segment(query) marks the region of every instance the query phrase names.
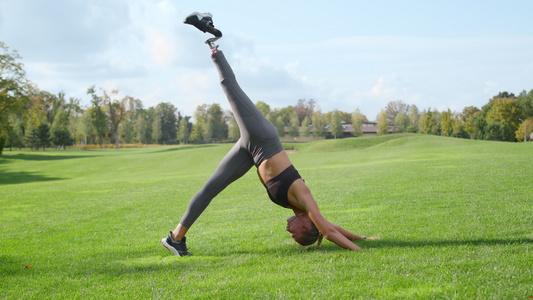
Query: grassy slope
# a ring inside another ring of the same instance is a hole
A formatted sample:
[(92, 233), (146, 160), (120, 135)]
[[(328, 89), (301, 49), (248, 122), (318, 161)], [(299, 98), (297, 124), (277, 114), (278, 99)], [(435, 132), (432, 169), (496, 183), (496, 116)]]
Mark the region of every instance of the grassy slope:
[(174, 258), (158, 241), (178, 222), (190, 198), (204, 183), (231, 145), (215, 145), (97, 151), (6, 152), (0, 159), (0, 223), (2, 244), (0, 248), (0, 295), (13, 298), (129, 296), (135, 298), (206, 297), (313, 298), (350, 297), (404, 298), (457, 297), (527, 298), (533, 295), (532, 247), (533, 201), (531, 190), (533, 143), (521, 144), (475, 141), (417, 135), (337, 140), (293, 145), (299, 151), (290, 157), (312, 190), (324, 215), (331, 221), (362, 235), (382, 235), (384, 240), (358, 243), (365, 249), (379, 248), (375, 251), (347, 252), (326, 241), (320, 250), (307, 251), (297, 247), (284, 230), (289, 211), (270, 203), (254, 172), (250, 172), (217, 197), (190, 231), (188, 244), (195, 257)]

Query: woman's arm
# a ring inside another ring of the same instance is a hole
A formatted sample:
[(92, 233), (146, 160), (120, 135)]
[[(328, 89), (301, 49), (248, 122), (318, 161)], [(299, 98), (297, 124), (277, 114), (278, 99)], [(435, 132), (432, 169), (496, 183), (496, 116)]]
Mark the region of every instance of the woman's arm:
[(309, 216), (313, 222), (326, 239), (334, 243), (343, 248), (353, 250), (363, 250), (356, 245), (352, 242), (350, 240), (344, 233), (336, 229), (335, 226), (324, 218), (318, 210), (316, 211), (312, 209), (309, 213)]
[(339, 226), (328, 221), (333, 228), (334, 228), (346, 237), (347, 239), (352, 240), (364, 240), (365, 238), (364, 236), (360, 236), (349, 231)]
[[(318, 206), (309, 189), (302, 180), (296, 180), (291, 186), (289, 190), (289, 201), (295, 206), (303, 211), (307, 212), (312, 221), (326, 239), (346, 249), (357, 250), (363, 250), (348, 239), (351, 237), (355, 237), (356, 235), (349, 232), (336, 225), (334, 225), (326, 220), (320, 213)], [(337, 228), (341, 230), (340, 232)]]
[(330, 222), (331, 226), (333, 226), (333, 227), (347, 238), (350, 240), (365, 240), (363, 239), (374, 240), (382, 238), (380, 237), (370, 237), (360, 236), (349, 231), (345, 229), (340, 226), (334, 224)]

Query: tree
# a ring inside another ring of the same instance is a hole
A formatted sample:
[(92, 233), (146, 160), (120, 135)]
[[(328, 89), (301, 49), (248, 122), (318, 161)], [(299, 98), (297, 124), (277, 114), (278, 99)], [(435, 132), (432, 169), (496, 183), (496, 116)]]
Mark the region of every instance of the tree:
[(338, 137), (342, 137), (343, 135), (344, 129), (342, 124), (341, 115), (339, 111), (338, 110), (334, 110), (329, 123), (331, 132), (335, 139)]
[(378, 115), (377, 134), (379, 135), (383, 135), (388, 134), (388, 131), (390, 127), (389, 124), (389, 115), (387, 114), (385, 110), (381, 110), (380, 114)]
[(139, 118), (139, 114), (143, 114), (145, 111), (143, 107), (142, 101), (133, 97), (127, 96), (124, 104), (125, 108), (125, 114), (123, 120), (119, 129), (119, 134), (123, 139), (124, 143), (131, 143), (140, 142), (137, 138), (137, 130), (138, 128), (136, 123)]
[(299, 99), (296, 106), (294, 107), (294, 111), (298, 114), (299, 123), (303, 122), (303, 121), (307, 116), (310, 120), (312, 117), (312, 115), (316, 106), (315, 101), (312, 99), (308, 100), (304, 99)]
[(75, 114), (71, 114), (71, 115), (68, 121), (68, 130), (72, 138), (72, 142), (78, 144), (83, 148), (87, 145), (87, 138), (89, 134), (90, 136), (91, 131), (90, 116), (87, 111), (81, 112)]
[(80, 104), (80, 98), (70, 97), (68, 102), (62, 107), (64, 114), (66, 117), (66, 128), (71, 138), (71, 143), (73, 144), (75, 143), (84, 136), (83, 131), (84, 131), (83, 116), (83, 110)]
[(190, 122), (189, 121), (190, 117), (187, 116), (182, 118), (179, 123), (178, 138), (182, 143), (186, 144), (188, 141), (190, 136), (191, 126)]
[(88, 109), (91, 117), (91, 123), (99, 142), (100, 148), (101, 150), (103, 146), (103, 138), (108, 129), (107, 122), (107, 117), (101, 105), (102, 102), (100, 97), (96, 95), (95, 87), (93, 86), (87, 90), (87, 94), (92, 96), (91, 104), (92, 106)]
[(9, 51), (9, 48), (2, 42), (0, 42), (0, 124), (0, 155), (1, 155), (7, 136), (9, 125), (9, 115), (16, 113), (24, 113), (24, 106), (29, 102), (29, 98), (25, 96), (28, 83), (25, 77), (25, 72), (23, 68), (23, 64), (17, 61), (21, 58), (17, 51)]
[(192, 127), (191, 133), (190, 136), (190, 141), (195, 142), (200, 142), (203, 140), (202, 131), (203, 133), (202, 125), (199, 123), (194, 123)]
[(58, 129), (60, 130), (52, 131), (51, 129), (51, 142), (56, 146), (62, 148), (66, 150), (66, 146), (73, 143), (73, 139), (68, 130), (64, 129)]
[[(15, 149), (19, 148), (20, 149), (24, 147), (24, 126), (20, 117), (14, 114), (10, 116), (9, 121), (11, 125), (8, 131), (7, 137), (6, 139), (5, 146), (10, 148), (10, 149), (14, 147)], [(2, 150), (0, 148), (0, 153)]]
[(232, 115), (229, 122), (228, 131), (228, 136), (230, 139), (235, 141), (239, 139), (240, 137), (240, 133), (238, 125), (236, 120), (234, 116)]
[(416, 105), (411, 105), (408, 112), (409, 122), (410, 122), (408, 127), (406, 131), (411, 133), (415, 133), (418, 132), (419, 126), (419, 121), (420, 117), (419, 115), (419, 111)]
[(139, 114), (136, 121), (135, 126), (136, 138), (137, 142), (144, 144), (148, 143), (148, 136), (146, 128), (146, 121), (145, 114)]
[(291, 116), (294, 110), (294, 107), (290, 106), (286, 106), (288, 107), (281, 108), (279, 111), (279, 116), (277, 117), (281, 116), (284, 126), (289, 126), (290, 124), (290, 122)]
[(508, 125), (506, 124), (500, 124), (500, 128), (501, 140), (503, 141), (512, 142), (516, 141), (515, 136), (515, 130)]
[(325, 137), (327, 133), (325, 128), (326, 124), (326, 123), (323, 116), (320, 112), (321, 111), (316, 111), (314, 112), (313, 113), (312, 119), (313, 135), (315, 137)]
[(391, 124), (393, 123), (395, 119), (397, 114), (402, 112), (407, 113), (408, 113), (409, 109), (409, 105), (405, 104), (403, 101), (399, 100), (395, 101), (392, 101), (387, 104), (384, 110), (384, 111), (387, 116), (388, 123)]
[(156, 117), (156, 113), (154, 107), (149, 107), (148, 109), (144, 110), (138, 114), (138, 117), (136, 123), (135, 129), (136, 131), (137, 141), (141, 143), (149, 144), (153, 142), (152, 136), (153, 124)]
[(409, 118), (405, 112), (401, 112), (397, 114), (394, 120), (394, 132), (397, 133), (401, 133), (406, 132), (409, 125), (410, 124), (409, 119)]
[(417, 132), (419, 132), (423, 133), (423, 120), (425, 120), (427, 113), (427, 112), (428, 111), (424, 110), (420, 113), (418, 125)]
[(47, 121), (47, 108), (46, 95), (50, 94), (40, 91), (36, 85), (29, 83), (26, 88), (26, 94), (22, 97), (28, 101), (24, 101), (23, 112), (18, 113), (23, 119), (24, 124), (29, 127), (37, 128), (41, 124)]
[(357, 137), (363, 135), (362, 128), (363, 121), (363, 117), (358, 107), (352, 115), (352, 121), (351, 119), (353, 130), (353, 135)]
[(279, 136), (282, 137), (286, 136), (285, 135), (285, 125), (283, 121), (283, 118), (280, 114), (273, 125), (275, 126)]
[(514, 133), (508, 125), (503, 123), (488, 123), (485, 129), (485, 133), (484, 138), (485, 140), (502, 141), (514, 141), (515, 135), (514, 137)]
[(524, 120), (522, 120), (522, 122), (518, 127), (518, 128), (515, 132), (515, 136), (516, 140), (521, 141), (523, 140), (525, 143), (527, 140), (531, 140), (530, 137), (533, 132), (533, 117), (529, 117), (528, 119)]
[(118, 134), (119, 126), (123, 119), (125, 114), (125, 109), (126, 111), (125, 105), (129, 97), (126, 97), (121, 100), (111, 99), (118, 95), (118, 91), (114, 90), (109, 94), (103, 89), (103, 95), (101, 98), (103, 103), (106, 107), (106, 110), (113, 134), (116, 149), (119, 149), (119, 136)]
[(25, 138), (24, 136), (26, 146), (33, 150), (38, 150), (39, 146), (39, 135), (38, 128), (34, 127), (30, 127), (26, 132)]
[(427, 113), (425, 110), (424, 114), (424, 118), (421, 121), (421, 131), (425, 134), (430, 134), (435, 123), (431, 109), (428, 109)]
[(524, 114), (524, 117), (533, 117), (533, 88), (529, 93), (525, 91), (525, 90), (520, 93), (517, 99), (521, 107)]
[(294, 109), (291, 115), (289, 129), (289, 135), (292, 137), (297, 137), (299, 134), (298, 130), (299, 128), (300, 123), (299, 119), (298, 114)]
[(55, 95), (45, 91), (40, 91), (40, 98), (42, 102), (42, 107), (46, 112), (46, 119), (49, 124), (52, 124), (54, 120), (56, 115), (59, 111), (63, 109), (66, 104), (65, 98), (65, 94), (63, 92), (59, 92), (58, 95)]
[(55, 115), (54, 121), (50, 129), (51, 139), (52, 143), (57, 147), (62, 147), (64, 150), (66, 145), (72, 144), (73, 140), (71, 135), (68, 129), (69, 123), (68, 115), (64, 110), (60, 109)]
[(124, 116), (119, 129), (119, 134), (123, 139), (124, 143), (132, 143), (134, 139), (134, 134), (135, 130), (134, 128), (135, 122), (137, 115), (138, 110), (137, 105), (140, 105), (140, 109), (142, 109), (142, 102), (139, 100), (129, 96), (126, 96), (124, 100)]
[(68, 103), (65, 103), (65, 105), (63, 107), (66, 113), (69, 118), (77, 114), (79, 114), (83, 111), (80, 105), (80, 98), (70, 97)]
[(215, 139), (222, 140), (226, 138), (228, 129), (226, 124), (224, 118), (223, 112), (219, 104), (216, 103), (209, 106), (207, 110), (207, 123), (205, 127), (205, 134), (204, 138), (211, 139)]
[(49, 131), (50, 130), (48, 124), (44, 123), (42, 123), (36, 128), (34, 130), (33, 134), (36, 141), (36, 150), (41, 147), (42, 147), (43, 151), (50, 145), (50, 139), (51, 139)]
[(481, 140), (486, 138), (486, 131), (487, 125), (488, 125), (482, 112), (480, 111), (477, 117), (475, 118), (473, 126), (474, 128), (471, 136), (473, 139), (477, 139)]
[(205, 128), (204, 135), (204, 139), (212, 141), (216, 140), (215, 132), (216, 128), (215, 122), (212, 118), (208, 118), (207, 121)]
[(87, 109), (82, 113), (81, 117), (77, 118), (74, 122), (75, 124), (70, 126), (75, 129), (75, 138), (80, 140), (80, 143), (85, 149), (88, 144), (92, 142), (91, 139), (95, 131), (92, 125), (92, 119), (91, 110)]
[(152, 132), (151, 136), (154, 142), (160, 144), (162, 144), (162, 137), (161, 120), (159, 117), (155, 117), (155, 118), (152, 124)]
[(442, 135), (449, 136), (452, 134), (453, 130), (452, 114), (449, 108), (448, 111), (441, 114), (441, 131)]
[(274, 126), (279, 115), (279, 109), (272, 109), (274, 110), (270, 110), (267, 116), (266, 115), (267, 120), (271, 122)]
[(513, 99), (517, 97), (513, 94), (515, 93), (510, 93), (506, 91), (502, 91), (504, 92), (499, 92), (497, 96), (493, 97), (496, 98), (508, 98)]
[(7, 131), (8, 131), (6, 127), (3, 132), (0, 132), (0, 155), (2, 155), (4, 146), (5, 145), (7, 140), (8, 140)]
[(452, 115), (452, 124), (453, 134), (456, 138), (459, 137), (465, 138), (469, 137), (463, 133), (465, 133), (463, 129), (464, 129), (464, 122), (462, 121), (461, 114), (454, 112)]
[(173, 104), (167, 102), (163, 102), (158, 104), (155, 109), (155, 118), (154, 122), (157, 120), (160, 132), (158, 133), (152, 133), (152, 135), (157, 134), (161, 135), (157, 141), (162, 144), (168, 144), (176, 140), (177, 136), (177, 128), (178, 124), (177, 109)]
[(311, 135), (310, 130), (310, 122), (311, 124), (310, 118), (306, 116), (302, 122), (301, 126), (300, 135), (302, 137), (308, 137)]
[(347, 123), (351, 123), (352, 115), (351, 113), (343, 112), (344, 111), (339, 111), (340, 117), (342, 122)]
[(207, 125), (207, 117), (208, 115), (207, 110), (207, 106), (208, 105), (205, 104), (197, 106), (197, 107), (194, 114), (194, 118), (196, 121), (195, 125), (193, 125), (191, 136), (191, 140), (197, 142), (201, 142), (204, 138), (208, 138), (205, 135), (205, 128)]
[(430, 133), (436, 135), (441, 135), (442, 117), (442, 113), (437, 110), (435, 110), (432, 112), (433, 116), (433, 125)]
[(255, 105), (258, 109), (263, 115), (263, 116), (267, 117), (270, 112), (270, 106), (264, 102), (262, 101), (258, 101)]
[(522, 108), (519, 103), (517, 99), (503, 98), (497, 98), (493, 100), (492, 108), (487, 112), (486, 119), (488, 123), (499, 123), (507, 125), (510, 128), (517, 128), (519, 121), (523, 116)]
[(105, 113), (99, 105), (93, 103), (93, 106), (88, 109), (91, 117), (91, 127), (94, 131), (94, 134), (97, 139), (101, 150), (103, 146), (103, 138), (108, 129), (107, 125), (107, 121)]
[(462, 119), (464, 123), (464, 129), (470, 136), (470, 138), (473, 138), (474, 130), (475, 132), (476, 128), (474, 124), (476, 118), (481, 115), (480, 110), (476, 107), (471, 106), (469, 107), (465, 107), (463, 110), (462, 115)]

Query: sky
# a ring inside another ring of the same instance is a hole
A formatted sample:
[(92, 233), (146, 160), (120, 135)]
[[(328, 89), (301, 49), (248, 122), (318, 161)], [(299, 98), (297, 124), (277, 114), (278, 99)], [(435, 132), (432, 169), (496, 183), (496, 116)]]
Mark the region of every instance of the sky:
[(41, 89), (54, 94), (64, 91), (67, 98), (77, 97), (87, 106), (90, 100), (87, 89), (94, 85), (99, 89), (118, 90), (120, 97), (130, 96), (141, 100), (146, 108), (165, 102), (171, 102), (182, 115), (193, 115), (197, 105), (219, 103), (225, 110), (230, 108), (219, 85), (218, 75), (210, 58), (210, 49), (203, 42), (211, 36), (181, 22), (188, 14), (195, 11), (212, 13), (215, 26), (225, 35), (217, 42), (232, 66), (242, 88), (254, 102), (264, 101), (273, 109), (297, 104), (299, 99), (314, 100), (322, 112), (337, 110), (353, 113), (357, 108), (371, 120), (376, 120), (379, 113), (389, 102), (399, 100), (423, 109), (461, 111), (464, 107), (473, 106), (480, 108), (501, 91), (516, 93), (533, 90), (533, 1), (453, 0), (442, 1), (384, 0), (367, 1), (351, 0), (236, 1), (144, 0), (0, 0), (0, 40), (21, 55), (28, 79)]

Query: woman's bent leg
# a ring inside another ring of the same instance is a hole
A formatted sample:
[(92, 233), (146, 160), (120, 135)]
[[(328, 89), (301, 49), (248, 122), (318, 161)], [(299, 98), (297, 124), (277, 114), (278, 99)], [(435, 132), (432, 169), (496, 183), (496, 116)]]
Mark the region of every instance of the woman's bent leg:
[(212, 199), (234, 181), (243, 176), (253, 165), (253, 161), (249, 153), (241, 146), (240, 139), (228, 153), (221, 162), (213, 174), (209, 179), (204, 186), (191, 200), (185, 213), (180, 222), (183, 227), (189, 229), (196, 220), (210, 203)]

